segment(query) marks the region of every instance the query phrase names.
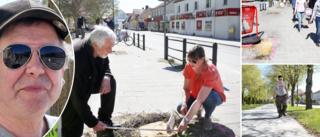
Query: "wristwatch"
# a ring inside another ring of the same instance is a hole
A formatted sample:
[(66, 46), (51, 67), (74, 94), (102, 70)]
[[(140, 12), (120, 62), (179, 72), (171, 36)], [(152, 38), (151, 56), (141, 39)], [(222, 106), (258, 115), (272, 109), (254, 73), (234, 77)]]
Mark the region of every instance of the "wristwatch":
[(189, 119), (185, 116), (184, 118), (187, 122), (188, 123), (189, 123)]

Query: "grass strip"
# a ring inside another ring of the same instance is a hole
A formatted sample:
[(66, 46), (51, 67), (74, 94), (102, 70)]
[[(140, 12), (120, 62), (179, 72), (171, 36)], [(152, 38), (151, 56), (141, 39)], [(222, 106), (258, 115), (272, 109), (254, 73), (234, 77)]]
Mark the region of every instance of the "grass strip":
[(242, 105), (242, 110), (247, 110), (251, 109), (265, 105), (267, 104), (251, 104), (249, 105)]

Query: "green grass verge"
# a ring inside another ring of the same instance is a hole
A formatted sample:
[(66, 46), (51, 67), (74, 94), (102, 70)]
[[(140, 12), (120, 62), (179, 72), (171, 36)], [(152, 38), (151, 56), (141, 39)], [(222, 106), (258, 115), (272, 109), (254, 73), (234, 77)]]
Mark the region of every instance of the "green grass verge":
[(316, 108), (314, 108), (310, 110), (305, 110), (305, 106), (295, 106), (293, 107), (288, 105), (287, 112), (288, 113), (301, 123), (304, 127), (308, 129), (308, 131), (313, 133), (317, 135), (318, 136), (320, 136), (320, 109)]
[(255, 108), (261, 106), (266, 105), (264, 104), (252, 104), (248, 105), (242, 105), (242, 110), (247, 110)]

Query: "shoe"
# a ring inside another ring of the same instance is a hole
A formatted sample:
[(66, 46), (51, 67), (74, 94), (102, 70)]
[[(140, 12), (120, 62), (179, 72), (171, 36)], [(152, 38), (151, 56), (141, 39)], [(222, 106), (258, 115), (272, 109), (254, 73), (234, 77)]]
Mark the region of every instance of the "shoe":
[(121, 127), (121, 125), (119, 124), (114, 124), (110, 118), (101, 118), (99, 117), (98, 119), (107, 125), (111, 127)]
[(319, 47), (320, 46), (319, 43), (316, 43), (316, 46)]
[(204, 118), (204, 122), (203, 129), (206, 130), (211, 130), (212, 128), (212, 122), (211, 118)]
[(283, 112), (283, 116), (286, 116), (285, 112), (284, 114)]
[(278, 118), (282, 117), (282, 115), (283, 114), (279, 113)]

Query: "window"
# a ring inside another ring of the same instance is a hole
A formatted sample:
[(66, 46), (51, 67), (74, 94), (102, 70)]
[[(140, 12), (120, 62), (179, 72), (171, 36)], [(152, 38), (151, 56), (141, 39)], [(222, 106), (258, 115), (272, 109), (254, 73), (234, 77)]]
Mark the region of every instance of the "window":
[(186, 4), (185, 6), (185, 10), (187, 13), (188, 9), (188, 4)]
[(177, 8), (178, 13), (180, 13), (180, 6), (178, 6), (178, 10)]
[(210, 8), (211, 6), (211, 0), (206, 0), (206, 8)]
[(194, 9), (197, 10), (198, 10), (198, 2), (196, 0)]
[(227, 0), (224, 0), (224, 5), (227, 5)]
[(176, 29), (179, 29), (179, 22), (176, 22)]

